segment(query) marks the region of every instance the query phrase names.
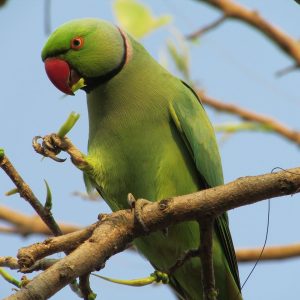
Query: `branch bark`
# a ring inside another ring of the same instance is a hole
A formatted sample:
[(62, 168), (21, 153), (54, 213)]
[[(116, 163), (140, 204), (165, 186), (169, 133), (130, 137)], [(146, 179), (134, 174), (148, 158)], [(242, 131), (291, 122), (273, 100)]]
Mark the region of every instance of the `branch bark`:
[[(29, 216), (11, 209), (2, 205), (0, 207), (0, 219), (10, 224), (9, 226), (5, 227), (0, 227), (0, 232), (11, 233), (19, 234), (23, 236), (27, 236), (32, 234), (53, 235), (52, 231), (46, 225), (37, 215)], [(75, 225), (67, 224), (63, 223), (59, 223), (59, 227), (64, 234), (73, 232), (80, 229), (80, 227)]]
[(4, 256), (6, 257), (0, 257), (0, 267), (7, 267), (11, 269), (19, 269), (19, 267), (18, 260), (16, 258), (8, 256)]
[(213, 231), (215, 218), (206, 217), (199, 220), (200, 232), (200, 246), (199, 251), (202, 267), (201, 271), (202, 271), (203, 298), (203, 300), (217, 300), (217, 291), (215, 287), (215, 280), (213, 264), (212, 247), (213, 249)]
[(262, 17), (257, 10), (251, 10), (231, 0), (196, 0), (203, 2), (220, 10), (228, 19), (230, 18), (238, 20), (243, 22), (256, 29), (267, 37), (271, 41), (276, 45), (285, 53), (292, 58), (298, 67), (300, 64), (300, 45), (298, 41), (284, 32), (284, 31), (277, 27), (273, 25)]
[(21, 197), (27, 201), (33, 208), (53, 233), (56, 236), (63, 234), (60, 229), (56, 223), (52, 215), (51, 211), (45, 208), (34, 194), (33, 192), (20, 175), (11, 163), (7, 156), (3, 154), (0, 158), (0, 166), (3, 170), (10, 178), (15, 185)]
[[(25, 236), (36, 234), (48, 235), (52, 235), (52, 233), (44, 223), (41, 219), (36, 216), (28, 216), (19, 212), (15, 211), (4, 206), (0, 206), (0, 219), (4, 220), (13, 225), (12, 227), (0, 227), (0, 233), (10, 233), (19, 234)], [(276, 246), (272, 246), (266, 247), (261, 258), (261, 261), (266, 260), (280, 260), (298, 257), (300, 256), (300, 244), (296, 243), (295, 244)], [(250, 247), (246, 248), (236, 249), (236, 254), (238, 262), (249, 262), (256, 261), (261, 251), (261, 248), (254, 248)], [(59, 223), (59, 225), (64, 234), (68, 234), (81, 229), (79, 226), (62, 223)], [(0, 257), (0, 266), (12, 268), (10, 264), (5, 265), (3, 257)], [(14, 269), (19, 268), (17, 261), (13, 268)]]
[(214, 29), (220, 25), (226, 20), (227, 17), (228, 16), (224, 15), (222, 16), (213, 22), (207, 25), (202, 28), (201, 28), (195, 32), (192, 33), (186, 36), (186, 38), (192, 40), (199, 37), (205, 33), (206, 33)]
[[(263, 253), (260, 259), (261, 261), (263, 260), (267, 261), (272, 260), (281, 260), (291, 258), (299, 257), (300, 255), (300, 244), (289, 244), (291, 245), (277, 246), (270, 246), (265, 248)], [(237, 259), (240, 262), (252, 262), (257, 260), (261, 252), (261, 248), (246, 248), (244, 249), (239, 249), (236, 251)]]
[(271, 129), (276, 133), (289, 140), (299, 145), (300, 145), (300, 132), (292, 129), (288, 127), (284, 124), (268, 116), (263, 115), (252, 112), (243, 108), (229, 103), (225, 103), (218, 100), (212, 97), (206, 95), (203, 91), (197, 90), (197, 93), (204, 104), (209, 106), (219, 111), (225, 112), (236, 115), (245, 120), (256, 122), (264, 125)]
[[(151, 232), (168, 227), (172, 224), (188, 220), (192, 220), (202, 218), (209, 216), (216, 216), (227, 210), (253, 203), (266, 199), (286, 195), (290, 195), (300, 191), (300, 168), (296, 168), (276, 173), (250, 177), (241, 178), (228, 184), (191, 194), (183, 196), (166, 199), (159, 202), (155, 202), (144, 206), (142, 216), (144, 223)], [(136, 226), (132, 210), (122, 210), (103, 217), (99, 225), (93, 232), (92, 236), (67, 256), (36, 277), (23, 288), (7, 299), (42, 299), (51, 297), (55, 293), (77, 277), (87, 274), (92, 271), (102, 268), (108, 258), (124, 249), (134, 238), (147, 234), (141, 230), (140, 226)]]
[(49, 238), (42, 243), (37, 243), (32, 245), (28, 247), (21, 248), (18, 253), (19, 263), (20, 266), (30, 267), (38, 260), (52, 254), (60, 252), (64, 252), (68, 253), (75, 249), (78, 245), (82, 243), (90, 237), (96, 227), (96, 224), (92, 224), (92, 225), (80, 230), (70, 233), (67, 235), (62, 235), (55, 238)]
[[(0, 168), (2, 168), (4, 172), (8, 175), (15, 185), (21, 197), (25, 199), (32, 207), (40, 217), (43, 221), (49, 228), (56, 237), (62, 235), (62, 232), (58, 225), (53, 217), (50, 206), (47, 199), (44, 207), (34, 194), (30, 187), (26, 183), (14, 167), (8, 158), (4, 153), (3, 149), (0, 149)], [(72, 286), (72, 290), (81, 295), (81, 293), (77, 286), (76, 282), (73, 281), (69, 284)], [(72, 153), (73, 149), (73, 143), (70, 146), (70, 150)], [(89, 296), (83, 295), (85, 299)], [(75, 148), (75, 150), (75, 156), (77, 153)], [(68, 254), (68, 252), (65, 253)]]

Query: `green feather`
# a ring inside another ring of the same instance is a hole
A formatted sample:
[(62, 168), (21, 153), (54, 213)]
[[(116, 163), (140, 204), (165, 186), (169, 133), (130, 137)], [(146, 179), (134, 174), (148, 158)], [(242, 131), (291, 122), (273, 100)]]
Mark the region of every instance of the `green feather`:
[[(88, 88), (90, 82), (99, 82), (88, 89), (87, 100), (89, 119), (89, 141), (87, 161), (91, 167), (86, 171), (86, 175), (108, 204), (113, 211), (128, 208), (127, 194), (132, 193), (135, 197), (158, 201), (164, 198), (191, 193), (203, 189), (223, 184), (222, 168), (214, 131), (203, 107), (190, 87), (174, 77), (156, 62), (141, 45), (130, 36), (122, 34), (118, 29), (103, 21), (94, 19), (71, 21), (54, 32), (43, 50), (43, 59), (54, 55), (65, 60), (82, 75)], [(139, 250), (158, 271), (166, 272), (186, 250), (198, 248), (199, 244), (199, 226), (197, 222), (191, 221), (174, 225), (169, 228), (167, 237), (159, 231), (133, 241)], [(238, 272), (235, 255), (229, 230), (227, 216), (224, 214), (216, 220), (215, 231), (213, 235), (213, 253), (216, 283), (219, 294), (218, 298), (224, 300), (241, 300)], [(170, 284), (181, 299), (201, 300), (202, 296), (200, 259), (196, 257), (189, 260), (170, 276)], [(83, 50), (65, 49), (71, 38), (80, 35), (85, 39)], [(108, 77), (102, 77), (106, 74), (114, 74)], [(102, 76), (101, 82), (97, 76)]]

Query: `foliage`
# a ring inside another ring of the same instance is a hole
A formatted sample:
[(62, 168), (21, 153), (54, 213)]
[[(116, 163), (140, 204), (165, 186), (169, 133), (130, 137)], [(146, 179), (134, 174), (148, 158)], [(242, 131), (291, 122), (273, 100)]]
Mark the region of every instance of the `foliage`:
[(171, 16), (165, 15), (159, 17), (155, 17), (149, 8), (143, 4), (140, 3), (136, 0), (116, 0), (114, 3), (114, 12), (119, 23), (121, 27), (131, 34), (137, 38), (141, 38), (158, 28), (167, 24), (171, 22)]

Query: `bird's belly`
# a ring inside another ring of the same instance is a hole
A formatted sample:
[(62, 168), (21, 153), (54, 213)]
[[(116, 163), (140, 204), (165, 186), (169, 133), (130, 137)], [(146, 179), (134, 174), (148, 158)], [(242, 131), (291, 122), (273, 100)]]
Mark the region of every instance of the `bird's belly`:
[[(88, 158), (94, 165), (97, 170), (93, 176), (97, 187), (101, 192), (104, 199), (113, 211), (129, 207), (127, 200), (128, 193), (132, 193), (137, 198), (143, 198), (153, 201), (158, 201), (164, 198), (191, 193), (201, 189), (196, 169), (193, 161), (181, 138), (171, 130), (167, 131), (160, 130), (159, 135), (151, 134), (141, 134), (133, 131), (127, 137), (124, 133), (116, 138), (110, 136), (106, 138), (102, 136), (106, 143), (95, 146), (91, 143)], [(196, 249), (199, 245), (199, 232), (198, 223), (193, 221), (173, 225), (169, 228), (167, 236), (160, 231), (152, 233), (147, 236), (136, 239), (134, 242), (139, 250), (151, 263), (157, 270), (167, 271), (187, 249)], [(200, 258), (193, 258), (182, 266), (174, 275), (172, 284), (176, 290), (176, 281), (186, 291), (191, 288), (188, 299), (200, 299), (197, 295), (202, 295), (201, 284)], [(221, 259), (217, 268), (223, 270), (224, 264)], [(214, 246), (219, 247), (218, 241)]]
[(132, 193), (136, 198), (143, 198), (154, 201), (173, 196), (186, 194), (194, 192), (200, 189), (197, 172), (194, 164), (180, 137), (176, 136), (169, 127), (168, 130), (160, 130), (159, 134), (153, 134), (147, 133), (142, 135), (137, 132), (132, 132), (131, 137), (124, 138), (125, 134), (119, 136), (114, 140), (111, 136), (109, 142), (103, 144), (96, 147), (90, 146), (89, 158), (95, 166), (96, 172), (93, 177), (98, 188), (113, 211), (120, 209), (128, 208), (127, 199), (128, 193)]

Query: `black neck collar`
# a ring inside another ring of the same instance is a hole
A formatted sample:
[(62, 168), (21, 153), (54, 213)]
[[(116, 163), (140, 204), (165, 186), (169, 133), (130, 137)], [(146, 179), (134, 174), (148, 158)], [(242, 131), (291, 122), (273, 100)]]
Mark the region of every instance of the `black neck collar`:
[(85, 78), (86, 86), (82, 88), (86, 93), (90, 93), (93, 89), (100, 85), (105, 83), (112, 79), (115, 76), (122, 70), (126, 62), (128, 53), (128, 47), (126, 37), (125, 35), (119, 27), (117, 27), (123, 40), (123, 42), (124, 50), (122, 59), (119, 65), (115, 68), (105, 74), (104, 74), (100, 76), (91, 78)]

